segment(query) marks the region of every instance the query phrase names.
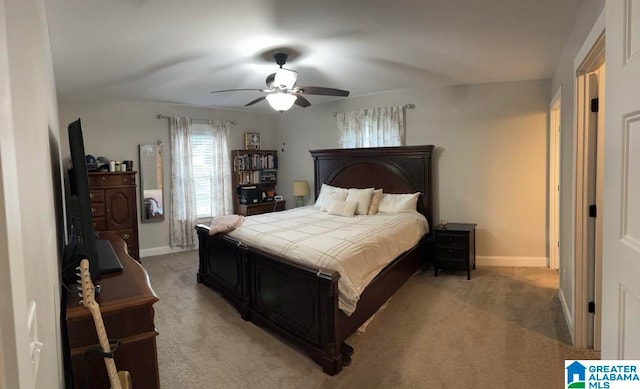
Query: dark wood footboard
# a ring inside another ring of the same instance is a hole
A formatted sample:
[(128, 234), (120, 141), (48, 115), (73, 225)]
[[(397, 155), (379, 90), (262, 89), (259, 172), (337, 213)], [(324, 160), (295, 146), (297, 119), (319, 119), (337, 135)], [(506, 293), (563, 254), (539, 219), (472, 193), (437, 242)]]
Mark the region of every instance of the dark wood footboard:
[(243, 318), (261, 326), (268, 328), (298, 345), (317, 363), (322, 366), (324, 372), (333, 375), (340, 371), (343, 364), (337, 323), (339, 314), (338, 305), (338, 288), (339, 272), (304, 266), (256, 249), (250, 249), (224, 235), (209, 236), (209, 228), (200, 224), (197, 228), (200, 247), (200, 263), (198, 273), (198, 281), (221, 293), (237, 308)]
[(301, 265), (259, 250), (247, 247), (224, 235), (210, 236), (208, 227), (199, 224), (197, 228), (200, 245), (200, 264), (198, 272), (198, 281), (221, 293), (237, 308), (243, 318), (261, 326), (266, 327), (301, 347), (327, 374), (334, 375), (341, 370), (347, 357), (341, 353), (340, 345), (367, 320), (417, 271), (427, 252), (430, 240), (426, 237), (416, 246), (399, 257), (386, 267), (370, 284), (362, 295), (355, 312), (349, 317), (338, 309), (338, 281), (340, 276), (338, 272)]

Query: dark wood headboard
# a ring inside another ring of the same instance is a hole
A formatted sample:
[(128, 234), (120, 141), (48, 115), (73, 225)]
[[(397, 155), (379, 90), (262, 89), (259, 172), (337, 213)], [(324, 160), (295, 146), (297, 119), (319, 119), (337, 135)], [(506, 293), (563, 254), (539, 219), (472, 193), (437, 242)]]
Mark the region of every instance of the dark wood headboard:
[(385, 193), (409, 193), (422, 192), (418, 202), (418, 211), (424, 214), (428, 221), (430, 226), (433, 226), (432, 184), (431, 173), (431, 157), (434, 146), (430, 145), (417, 146), (343, 149), (309, 150), (314, 160), (314, 193), (316, 199), (323, 183), (346, 188), (382, 188)]

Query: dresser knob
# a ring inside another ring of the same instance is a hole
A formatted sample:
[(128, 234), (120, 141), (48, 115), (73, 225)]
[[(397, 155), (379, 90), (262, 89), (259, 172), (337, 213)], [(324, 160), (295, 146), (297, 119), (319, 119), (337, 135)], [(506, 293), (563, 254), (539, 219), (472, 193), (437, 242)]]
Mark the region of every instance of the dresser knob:
[(92, 200), (95, 196), (95, 194), (94, 193), (90, 193), (90, 197)]
[(130, 234), (126, 233), (125, 234), (121, 234), (122, 239), (124, 240), (128, 240), (130, 238)]
[(91, 210), (92, 213), (95, 213), (95, 208), (92, 207)]

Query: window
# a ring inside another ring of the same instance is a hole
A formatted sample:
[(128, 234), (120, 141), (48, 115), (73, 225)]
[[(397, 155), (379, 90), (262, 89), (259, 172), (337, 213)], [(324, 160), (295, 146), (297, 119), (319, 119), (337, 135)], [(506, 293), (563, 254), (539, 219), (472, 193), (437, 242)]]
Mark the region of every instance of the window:
[(213, 136), (208, 126), (199, 124), (192, 124), (191, 148), (192, 154), (192, 168), (197, 214), (198, 219), (212, 216), (211, 208), (212, 186), (212, 182), (214, 174), (213, 167), (214, 152), (215, 148), (213, 144)]
[(232, 198), (230, 177), (231, 173), (226, 131), (220, 128), (215, 128), (210, 124), (192, 123), (191, 147), (192, 161), (192, 171), (197, 212), (197, 218), (205, 218), (232, 213)]

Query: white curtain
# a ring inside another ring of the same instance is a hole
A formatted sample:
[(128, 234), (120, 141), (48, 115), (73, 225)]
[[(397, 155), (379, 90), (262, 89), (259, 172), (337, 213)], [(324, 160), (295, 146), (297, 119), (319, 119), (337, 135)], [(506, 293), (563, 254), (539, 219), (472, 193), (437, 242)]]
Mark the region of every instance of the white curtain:
[(341, 112), (336, 114), (339, 139), (339, 144), (344, 148), (380, 147), (385, 146), (404, 146), (405, 138), (404, 107), (400, 106), (398, 107), (385, 107), (369, 109), (357, 111)]
[(187, 117), (170, 117), (171, 156), (171, 225), (170, 243), (172, 247), (192, 247), (196, 245), (197, 237), (194, 228), (197, 222), (196, 198), (192, 173), (191, 130), (191, 119)]
[(212, 142), (213, 147), (211, 161), (212, 168), (211, 177), (211, 191), (210, 202), (211, 216), (229, 215), (233, 213), (233, 193), (231, 175), (231, 166), (229, 149), (228, 145), (229, 141), (229, 131), (230, 123), (226, 121), (209, 121), (209, 126), (211, 130)]

